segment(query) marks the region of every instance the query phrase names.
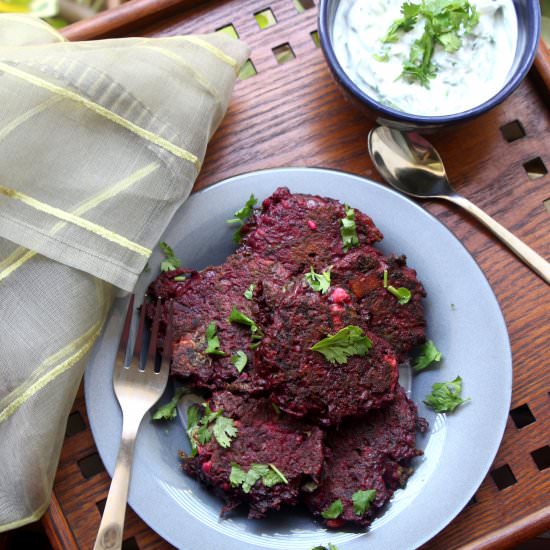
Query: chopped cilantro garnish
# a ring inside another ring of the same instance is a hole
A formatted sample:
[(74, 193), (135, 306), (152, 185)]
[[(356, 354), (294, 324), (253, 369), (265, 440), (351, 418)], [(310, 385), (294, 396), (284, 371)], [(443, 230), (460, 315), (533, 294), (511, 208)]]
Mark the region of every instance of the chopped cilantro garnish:
[(347, 205), (344, 205), (345, 213), (345, 217), (340, 220), (341, 224), (340, 231), (343, 243), (344, 252), (348, 252), (350, 248), (359, 245), (359, 241), (356, 229), (355, 216), (355, 211)]
[(226, 448), (230, 447), (231, 440), (237, 436), (238, 430), (234, 423), (233, 419), (222, 416), (223, 410), (212, 411), (206, 402), (203, 406), (203, 415), (199, 420), (199, 413), (197, 405), (193, 405), (187, 410), (188, 422), (188, 426), (187, 430), (192, 446), (193, 456), (195, 456), (197, 451), (197, 443), (203, 445), (210, 441), (213, 435), (220, 446)]
[(356, 492), (352, 496), (353, 507), (354, 513), (358, 516), (362, 516), (370, 507), (374, 501), (376, 497), (376, 490), (372, 489), (367, 490), (360, 490)]
[(233, 462), (231, 465), (231, 470), (229, 480), (233, 487), (241, 487), (244, 493), (249, 493), (252, 488), (257, 481), (261, 480), (265, 487), (270, 487), (282, 483), (288, 484), (286, 477), (272, 464), (259, 464), (255, 463), (251, 465), (249, 471), (245, 472), (239, 465)]
[(175, 277), (171, 280), (178, 282), (182, 282), (188, 279), (186, 275), (180, 275)]
[(335, 519), (339, 517), (343, 512), (343, 505), (341, 500), (337, 499), (328, 506), (321, 514), (323, 518), (328, 519)]
[(432, 393), (425, 398), (424, 403), (435, 411), (441, 413), (448, 412), (452, 412), (460, 405), (470, 400), (469, 398), (464, 400), (460, 397), (462, 389), (462, 380), (460, 376), (458, 376), (452, 381), (432, 384)]
[(312, 265), (310, 268), (310, 272), (305, 275), (305, 279), (306, 281), (312, 289), (322, 294), (326, 294), (330, 286), (331, 280), (331, 272), (332, 266), (320, 274), (317, 274), (314, 270)]
[(440, 352), (437, 348), (432, 340), (428, 340), (422, 347), (419, 354), (415, 360), (413, 367), (416, 372), (423, 370), (429, 366), (434, 362), (439, 362), (442, 356)]
[(216, 333), (217, 331), (215, 322), (211, 322), (207, 327), (205, 335), (206, 335), (207, 347), (204, 353), (210, 355), (221, 356), (225, 356), (226, 354), (220, 347), (220, 342), (218, 337)]
[(246, 299), (251, 300), (253, 299), (253, 294), (255, 287), (255, 285), (254, 284), (250, 284), (250, 285), (247, 289), (243, 294)]
[(166, 258), (162, 261), (160, 266), (161, 272), (171, 271), (176, 269), (181, 266), (181, 261), (175, 256), (172, 248), (168, 244), (164, 242), (160, 242), (159, 245)]
[(386, 269), (384, 269), (383, 274), (383, 288), (387, 288), (388, 286), (388, 270)]
[(238, 224), (239, 226), (235, 232), (233, 236), (233, 241), (237, 244), (239, 244), (241, 240), (241, 228), (245, 223), (248, 218), (252, 215), (254, 207), (258, 201), (252, 193), (250, 197), (246, 202), (243, 208), (240, 209), (234, 213), (235, 217), (227, 221), (228, 224)]
[(408, 60), (404, 63), (402, 76), (410, 81), (417, 81), (425, 87), (429, 87), (429, 80), (436, 76), (437, 67), (432, 61), (433, 54), (436, 44), (440, 44), (446, 52), (456, 52), (462, 45), (462, 37), (471, 33), (473, 29), (479, 22), (479, 14), (475, 7), (466, 0), (424, 0), (419, 4), (408, 2), (403, 3), (401, 10), (403, 16), (395, 21), (390, 27), (382, 42), (387, 43), (397, 42), (399, 38), (399, 32), (409, 32), (418, 24), (424, 24), (423, 35), (414, 41), (411, 47)]
[(408, 288), (402, 287), (396, 288), (390, 285), (387, 288), (388, 292), (389, 292), (397, 298), (399, 304), (403, 305), (407, 304), (410, 300), (412, 296), (411, 292)]
[(239, 350), (231, 357), (231, 361), (239, 373), (241, 373), (245, 367), (248, 361), (248, 357), (247, 357), (246, 353), (241, 350)]
[(311, 549), (312, 550), (338, 550), (338, 549), (335, 544), (330, 543), (329, 542), (328, 547), (324, 546), (317, 546)]
[(368, 336), (366, 336), (361, 328), (353, 325), (348, 325), (336, 333), (321, 340), (309, 349), (321, 353), (329, 362), (341, 364), (347, 363), (348, 357), (356, 355), (362, 356), (366, 355), (372, 346), (372, 342)]
[(177, 404), (183, 395), (189, 391), (184, 387), (180, 387), (175, 390), (173, 398), (169, 402), (162, 406), (158, 407), (152, 416), (152, 420), (171, 420), (177, 417), (177, 413), (176, 408)]
[(255, 321), (240, 311), (234, 306), (233, 307), (227, 321), (231, 323), (235, 323), (244, 325), (249, 327), (251, 331), (251, 336), (252, 340), (260, 340), (263, 338), (263, 334), (255, 322)]
[(235, 426), (233, 419), (225, 417), (221, 415), (216, 418), (216, 419), (213, 425), (212, 431), (215, 438), (221, 447), (226, 448), (230, 447), (232, 438), (236, 437), (238, 430)]

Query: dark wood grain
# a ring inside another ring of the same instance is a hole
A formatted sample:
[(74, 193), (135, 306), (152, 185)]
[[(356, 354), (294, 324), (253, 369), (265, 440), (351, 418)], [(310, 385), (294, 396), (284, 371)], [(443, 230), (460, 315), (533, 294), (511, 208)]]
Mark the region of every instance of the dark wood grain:
[[(355, 173), (380, 182), (366, 150), (366, 137), (374, 123), (362, 117), (345, 101), (332, 80), (321, 53), (309, 34), (317, 28), (316, 8), (298, 15), (291, 0), (230, 0), (203, 2), (168, 0), (135, 0), (108, 14), (68, 28), (65, 36), (75, 39), (129, 35), (159, 36), (211, 32), (231, 22), (252, 49), (251, 58), (259, 74), (236, 84), (228, 114), (212, 140), (195, 189), (201, 189), (227, 177), (252, 170), (285, 166), (317, 166)], [(454, 521), (422, 549), (452, 550), (458, 548), (507, 548), (550, 528), (550, 468), (539, 471), (530, 453), (548, 444), (550, 429), (550, 365), (548, 287), (477, 222), (454, 206), (426, 200), (422, 205), (456, 235), (480, 265), (494, 291), (503, 312), (510, 336), (514, 373), (512, 409), (527, 404), (536, 421), (520, 429), (509, 417), (504, 437), (491, 471), (508, 464), (518, 482), (500, 491), (489, 474), (476, 492), (476, 502), (467, 506)], [(442, 155), (454, 187), (545, 257), (550, 257), (550, 214), (542, 204), (550, 197), (550, 176), (544, 173), (539, 179), (529, 179), (524, 164), (537, 157), (550, 169), (550, 114), (547, 101), (550, 72), (547, 47), (541, 42), (534, 71), (506, 101), (483, 117), (430, 138)], [(54, 488), (64, 517), (80, 548), (91, 548), (101, 516), (96, 504), (106, 498), (109, 480), (105, 471), (85, 480), (78, 467), (78, 461), (96, 451), (89, 429), (66, 440)], [(143, 549), (172, 548), (130, 512), (125, 533)], [(260, 31), (252, 14), (268, 6), (276, 13), (277, 25)], [(504, 138), (500, 127), (517, 120), (525, 130), (526, 136), (510, 143)], [(283, 65), (278, 65), (271, 49), (288, 42), (297, 58)], [(86, 420), (85, 406), (81, 394), (74, 405)]]

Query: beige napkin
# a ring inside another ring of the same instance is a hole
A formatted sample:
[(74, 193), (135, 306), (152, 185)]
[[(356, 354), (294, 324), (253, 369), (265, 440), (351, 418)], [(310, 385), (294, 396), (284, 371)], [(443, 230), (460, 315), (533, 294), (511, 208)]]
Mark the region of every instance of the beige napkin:
[(203, 162), (207, 142), (223, 118), (238, 71), (249, 52), (243, 43), (220, 34), (149, 39), (135, 38), (69, 44), (49, 26), (29, 16), (0, 15), (0, 465), (0, 532), (39, 519), (48, 505), (68, 415), (90, 352), (109, 311), (116, 289), (131, 291), (172, 215), (187, 197)]

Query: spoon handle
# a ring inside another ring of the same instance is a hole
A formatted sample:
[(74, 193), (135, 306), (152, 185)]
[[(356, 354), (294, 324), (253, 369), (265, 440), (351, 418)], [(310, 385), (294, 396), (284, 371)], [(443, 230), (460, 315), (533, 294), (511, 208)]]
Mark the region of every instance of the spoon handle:
[(543, 279), (548, 284), (550, 284), (550, 264), (542, 257), (527, 245), (473, 203), (461, 195), (455, 194), (448, 196), (441, 196), (460, 206), (466, 210), (488, 228), (524, 262), (529, 267)]

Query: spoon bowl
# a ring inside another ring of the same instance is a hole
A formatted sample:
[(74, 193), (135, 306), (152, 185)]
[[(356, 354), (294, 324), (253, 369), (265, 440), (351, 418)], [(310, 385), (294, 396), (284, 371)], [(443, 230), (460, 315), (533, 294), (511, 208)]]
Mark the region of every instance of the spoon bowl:
[(471, 215), (475, 217), (506, 245), (528, 266), (548, 284), (550, 284), (550, 264), (543, 258), (483, 211), (453, 189), (449, 182), (443, 163), (437, 151), (426, 139), (414, 132), (405, 133), (395, 129), (381, 126), (371, 130), (368, 140), (369, 153), (374, 164), (386, 181), (400, 192), (418, 198), (431, 198), (448, 200), (467, 210)]

